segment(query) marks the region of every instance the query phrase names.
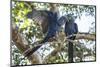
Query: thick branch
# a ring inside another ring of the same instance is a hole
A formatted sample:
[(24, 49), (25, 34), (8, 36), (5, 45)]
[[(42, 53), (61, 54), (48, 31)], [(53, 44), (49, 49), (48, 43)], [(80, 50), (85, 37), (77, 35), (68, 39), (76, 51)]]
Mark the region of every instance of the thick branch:
[(75, 40), (76, 38), (76, 40), (81, 39), (94, 40), (95, 40), (95, 34), (83, 33), (77, 33), (79, 34), (74, 34), (66, 37), (68, 38), (74, 36), (76, 36)]
[[(28, 51), (29, 52), (33, 49), (31, 48), (30, 47), (27, 41), (23, 35), (16, 30), (16, 25), (14, 24), (12, 24), (12, 40), (13, 40), (15, 44), (14, 45), (20, 50), (21, 54), (24, 54), (22, 55), (26, 56), (25, 53), (26, 55)], [(41, 63), (40, 60), (39, 58), (38, 60), (38, 56), (35, 56), (38, 54), (33, 54), (26, 57), (30, 60), (28, 61), (31, 61), (32, 64), (37, 64)]]
[(16, 29), (16, 27), (13, 23), (12, 30), (12, 39), (15, 43), (16, 46), (21, 52), (22, 53), (29, 48), (28, 42), (27, 41), (22, 34), (20, 34)]
[(93, 34), (76, 34), (76, 39), (86, 39), (91, 40), (95, 40), (95, 35)]

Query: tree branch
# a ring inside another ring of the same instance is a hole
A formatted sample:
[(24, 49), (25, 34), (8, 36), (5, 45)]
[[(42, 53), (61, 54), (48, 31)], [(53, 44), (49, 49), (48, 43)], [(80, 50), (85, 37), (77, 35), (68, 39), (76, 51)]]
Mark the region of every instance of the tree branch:
[(96, 36), (95, 35), (95, 34), (83, 33), (84, 32), (81, 33), (80, 31), (80, 33), (67, 36), (67, 39), (73, 36), (76, 36), (75, 40), (81, 39), (85, 39), (94, 41)]
[[(28, 53), (26, 52), (29, 52), (33, 49), (31, 48), (30, 48), (29, 44), (25, 37), (24, 38), (23, 34), (19, 33), (16, 29), (16, 25), (12, 23), (12, 39), (15, 44), (14, 44), (18, 49), (19, 51), (20, 49), (21, 55), (22, 53), (25, 57), (27, 55), (24, 55)], [(33, 55), (29, 55), (26, 57), (30, 60), (28, 61), (31, 61), (32, 64), (37, 64), (41, 63), (40, 58), (39, 60), (37, 54), (31, 54)]]

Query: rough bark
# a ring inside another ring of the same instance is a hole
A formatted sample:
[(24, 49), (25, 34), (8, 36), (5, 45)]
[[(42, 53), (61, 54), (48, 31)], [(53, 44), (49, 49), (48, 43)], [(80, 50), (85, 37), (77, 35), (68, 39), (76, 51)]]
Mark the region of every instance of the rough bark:
[(18, 49), (19, 51), (20, 49), (20, 53), (27, 57), (32, 64), (40, 64), (40, 62), (41, 64), (40, 59), (39, 60), (37, 55), (39, 54), (34, 53), (36, 54), (33, 53), (32, 55), (26, 56), (27, 52), (29, 52), (33, 49), (31, 48), (30, 48), (29, 44), (25, 37), (24, 38), (23, 34), (19, 33), (16, 29), (16, 27), (14, 23), (12, 26), (12, 41), (16, 44), (14, 44)]

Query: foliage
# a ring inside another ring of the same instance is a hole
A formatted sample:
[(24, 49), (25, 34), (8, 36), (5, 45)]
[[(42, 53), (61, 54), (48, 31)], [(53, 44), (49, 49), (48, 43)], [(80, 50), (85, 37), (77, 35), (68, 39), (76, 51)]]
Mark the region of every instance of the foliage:
[[(11, 10), (12, 14), (11, 19), (12, 17), (12, 23), (15, 23), (18, 27), (18, 31), (22, 33), (24, 34), (22, 35), (25, 35), (27, 39), (30, 44), (34, 43), (35, 41), (43, 39), (43, 37), (46, 35), (43, 35), (40, 25), (34, 21), (32, 21), (26, 18), (26, 14), (30, 11), (32, 10), (31, 7), (32, 6), (36, 6), (34, 7), (38, 10), (49, 10), (50, 8), (49, 4), (47, 3), (36, 3), (32, 2), (29, 4), (28, 4), (29, 2), (22, 2), (16, 1), (12, 1), (12, 8)], [(73, 14), (77, 17), (81, 18), (82, 13), (86, 12), (86, 15), (90, 15), (95, 17), (95, 7), (91, 5), (83, 5), (85, 6), (81, 5), (65, 4), (58, 4), (59, 10), (59, 11), (63, 11), (61, 13), (62, 15), (71, 13), (72, 14)], [(16, 65), (23, 65), (30, 64), (28, 60), (27, 62), (27, 58), (23, 57), (18, 50), (14, 45), (10, 45), (12, 46), (12, 63)], [(67, 58), (68, 58), (67, 48), (65, 48), (65, 49), (57, 53), (53, 56), (50, 56), (49, 59), (46, 60), (47, 63), (57, 63), (68, 62)], [(83, 58), (80, 56), (78, 57), (78, 55), (80, 55), (80, 52), (82, 56), (85, 53), (90, 54), (87, 56), (92, 56), (96, 57), (94, 56), (95, 54), (95, 44), (94, 42), (94, 46), (93, 48), (94, 50), (89, 49), (84, 45), (85, 44), (90, 41), (85, 42), (87, 41), (84, 42), (86, 43), (83, 43), (83, 47), (80, 43), (80, 45), (75, 45), (74, 49), (77, 55), (77, 56), (73, 57), (76, 58), (76, 57), (81, 58), (79, 59)], [(94, 26), (90, 28), (90, 32), (95, 33), (95, 21), (94, 24), (93, 22)], [(77, 60), (82, 61), (78, 59), (77, 59), (74, 60), (77, 62), (79, 61)], [(32, 46), (34, 45), (29, 45)], [(93, 41), (92, 42), (93, 44)]]
[(26, 58), (21, 54), (20, 55), (20, 51), (16, 48), (17, 47), (13, 45), (12, 48), (12, 63), (13, 61), (12, 65), (26, 65), (30, 64), (29, 60)]

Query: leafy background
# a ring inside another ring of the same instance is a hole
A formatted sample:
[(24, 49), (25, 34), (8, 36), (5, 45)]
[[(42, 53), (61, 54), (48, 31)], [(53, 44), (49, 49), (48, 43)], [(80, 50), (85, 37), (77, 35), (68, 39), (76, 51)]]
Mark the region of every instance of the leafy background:
[[(11, 22), (16, 24), (18, 28), (17, 28), (19, 32), (23, 34), (27, 39), (30, 44), (31, 47), (34, 47), (33, 43), (38, 40), (42, 40), (43, 39), (45, 35), (42, 32), (40, 25), (34, 21), (30, 20), (27, 17), (26, 19), (26, 15), (30, 10), (31, 12), (31, 10), (30, 6), (33, 5), (35, 5), (37, 10), (49, 10), (50, 8), (49, 3), (41, 3), (31, 2), (29, 6), (28, 4), (27, 6), (27, 2), (19, 1), (12, 1), (12, 6), (11, 10), (12, 14), (11, 16), (12, 20), (13, 21)], [(91, 27), (90, 25), (88, 33), (91, 33), (96, 34), (95, 29), (95, 6), (91, 5), (83, 5), (67, 4), (59, 4), (59, 11), (61, 11), (60, 14), (61, 15), (72, 13), (73, 14), (79, 19), (81, 19), (83, 14), (85, 13), (86, 16), (92, 16), (94, 19), (94, 21), (91, 21)], [(75, 44), (74, 49), (74, 60), (75, 62), (86, 61), (95, 61), (96, 59), (95, 54), (96, 56), (95, 47), (96, 49), (95, 41), (83, 40), (81, 40), (77, 41), (81, 44)], [(66, 43), (67, 45), (68, 43), (61, 41), (62, 43), (59, 44), (64, 44), (64, 48), (60, 51), (59, 51), (53, 55), (53, 53), (51, 57), (50, 55), (49, 58), (45, 61), (48, 63), (59, 63), (68, 62), (68, 55), (67, 51), (68, 47), (69, 46), (65, 47)], [(29, 65), (31, 64), (26, 57), (23, 56), (14, 44), (13, 40), (11, 45), (12, 49), (12, 53), (11, 51), (12, 55), (12, 65)], [(60, 43), (56, 43), (55, 46), (55, 47), (60, 45), (58, 44)], [(65, 34), (63, 33), (63, 29), (62, 27), (62, 32), (59, 34)], [(90, 46), (91, 46), (91, 48), (88, 48), (87, 45)], [(63, 39), (62, 37), (59, 38)], [(81, 22), (80, 23), (81, 25)], [(92, 46), (91, 45), (92, 43)]]

